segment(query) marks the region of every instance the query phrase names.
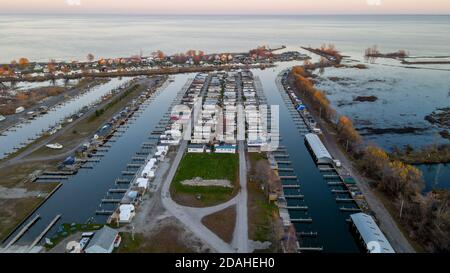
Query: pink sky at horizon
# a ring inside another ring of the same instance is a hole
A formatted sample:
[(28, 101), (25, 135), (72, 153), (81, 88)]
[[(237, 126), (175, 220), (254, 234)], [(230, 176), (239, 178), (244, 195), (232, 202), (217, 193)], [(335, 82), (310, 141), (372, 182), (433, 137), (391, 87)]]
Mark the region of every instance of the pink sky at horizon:
[(168, 0), (164, 1), (160, 0), (17, 0), (11, 1), (2, 0), (0, 13), (91, 13), (150, 14), (368, 14), (372, 13), (377, 14), (450, 14), (450, 0)]

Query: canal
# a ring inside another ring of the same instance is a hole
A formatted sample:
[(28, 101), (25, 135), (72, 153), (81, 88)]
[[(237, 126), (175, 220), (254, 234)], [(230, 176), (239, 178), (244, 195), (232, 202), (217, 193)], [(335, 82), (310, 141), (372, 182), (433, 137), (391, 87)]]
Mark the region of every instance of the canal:
[[(279, 73), (285, 69), (302, 63), (298, 62), (287, 62), (280, 64), (276, 67), (272, 69), (260, 70), (253, 70), (254, 75), (260, 78), (269, 105), (279, 105), (281, 145), (285, 146), (292, 162), (291, 165), (300, 180), (300, 191), (304, 195), (305, 203), (308, 207), (308, 214), (312, 219), (312, 223), (305, 225), (310, 225), (307, 229), (303, 231), (305, 224), (294, 223), (298, 232), (317, 232), (317, 236), (315, 246), (322, 247), (324, 252), (359, 252), (358, 248), (347, 223), (348, 213), (341, 212), (333, 194), (312, 158), (304, 143), (304, 136), (297, 130), (296, 125), (289, 112), (280, 94), (276, 83), (276, 79)], [(295, 212), (290, 212), (292, 218), (296, 218)]]
[(6, 156), (5, 153), (9, 153), (13, 152), (15, 147), (22, 147), (24, 143), (30, 143), (30, 138), (34, 138), (42, 134), (43, 130), (46, 130), (55, 125), (65, 118), (80, 111), (84, 106), (88, 106), (99, 100), (102, 96), (124, 84), (130, 80), (130, 78), (113, 78), (108, 82), (94, 87), (87, 92), (58, 106), (51, 108), (47, 114), (42, 115), (27, 123), (21, 123), (6, 131), (0, 137), (0, 159)]
[[(168, 109), (178, 93), (189, 78), (189, 74), (181, 74), (175, 76), (174, 82), (170, 82), (165, 88), (163, 92), (159, 93), (152, 102), (143, 105), (139, 114), (132, 123), (127, 123), (123, 134), (116, 139), (116, 141), (111, 143), (111, 148), (101, 157), (99, 162), (95, 163), (92, 169), (80, 169), (77, 174), (64, 181), (60, 189), (53, 195), (32, 215), (23, 223), (26, 223), (39, 214), (42, 218), (28, 230), (18, 242), (18, 244), (28, 244), (34, 240), (46, 227), (56, 215), (60, 214), (63, 216), (46, 235), (45, 237), (51, 238), (62, 223), (86, 223), (90, 218), (95, 216), (95, 212), (99, 207), (100, 202), (110, 188), (116, 188), (115, 179), (121, 176), (121, 171), (125, 170), (127, 165), (135, 153), (141, 150), (141, 144), (149, 139), (151, 132), (158, 123)], [(16, 232), (20, 231), (20, 226)]]

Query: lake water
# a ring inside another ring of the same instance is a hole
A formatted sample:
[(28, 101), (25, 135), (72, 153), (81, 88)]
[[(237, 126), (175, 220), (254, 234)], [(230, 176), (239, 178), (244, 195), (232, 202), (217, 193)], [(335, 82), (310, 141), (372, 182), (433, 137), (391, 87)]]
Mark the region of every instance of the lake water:
[(98, 57), (111, 57), (137, 55), (141, 49), (145, 55), (159, 48), (167, 53), (184, 52), (190, 49), (201, 49), (207, 52), (228, 51), (245, 51), (256, 46), (266, 44), (274, 46), (284, 44), (293, 46), (302, 45), (318, 46), (324, 43), (333, 43), (347, 55), (361, 57), (366, 47), (376, 44), (383, 50), (389, 51), (405, 48), (415, 55), (444, 54), (449, 56), (450, 32), (450, 16), (173, 16), (67, 15), (0, 15), (0, 62), (6, 62), (26, 56), (32, 60), (47, 61), (51, 58), (68, 60), (75, 59), (84, 59), (89, 52)]

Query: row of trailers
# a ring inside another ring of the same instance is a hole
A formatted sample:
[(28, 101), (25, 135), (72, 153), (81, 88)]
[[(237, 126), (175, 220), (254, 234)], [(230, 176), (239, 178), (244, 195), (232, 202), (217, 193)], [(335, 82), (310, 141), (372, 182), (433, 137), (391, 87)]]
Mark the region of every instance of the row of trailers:
[[(139, 205), (140, 201), (148, 188), (152, 191), (151, 177), (146, 178), (148, 184), (143, 186), (140, 177), (151, 158), (156, 158), (160, 161), (165, 159), (159, 153), (158, 148), (165, 144), (160, 143), (161, 132), (165, 131), (171, 121), (170, 116), (172, 107), (179, 104), (190, 82), (188, 82), (178, 93), (168, 110), (148, 137), (148, 140), (141, 145), (141, 149), (132, 157), (131, 161), (121, 173), (121, 176), (116, 179), (114, 188), (109, 189), (96, 210), (95, 215), (91, 220), (94, 222), (106, 220), (108, 222), (117, 217), (121, 221), (121, 215), (116, 215), (122, 212), (118, 209), (124, 205), (132, 205), (136, 209)], [(149, 104), (158, 96), (154, 96), (144, 103)], [(156, 95), (164, 89), (158, 89)], [(126, 221), (131, 221), (131, 216)], [(143, 112), (138, 112), (137, 115), (141, 114)], [(134, 215), (134, 210), (130, 213)]]

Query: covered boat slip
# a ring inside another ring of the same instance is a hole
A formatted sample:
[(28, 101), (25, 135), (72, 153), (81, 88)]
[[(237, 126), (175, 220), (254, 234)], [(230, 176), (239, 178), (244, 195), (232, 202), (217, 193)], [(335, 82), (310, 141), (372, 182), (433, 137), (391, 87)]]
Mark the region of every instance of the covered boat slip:
[(310, 150), (317, 164), (328, 163), (332, 164), (333, 163), (333, 159), (332, 157), (318, 136), (318, 135), (310, 133), (305, 135), (305, 140), (307, 144), (307, 146)]
[(350, 216), (352, 224), (360, 238), (361, 242), (366, 249), (367, 252), (372, 253), (396, 253), (374, 220), (371, 216), (363, 213), (357, 213)]

